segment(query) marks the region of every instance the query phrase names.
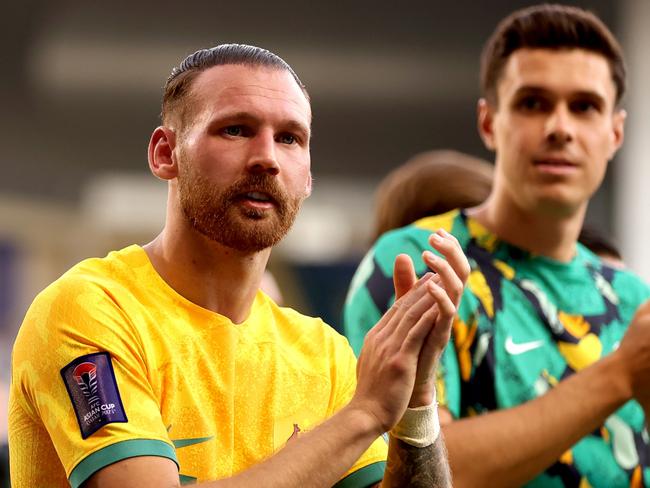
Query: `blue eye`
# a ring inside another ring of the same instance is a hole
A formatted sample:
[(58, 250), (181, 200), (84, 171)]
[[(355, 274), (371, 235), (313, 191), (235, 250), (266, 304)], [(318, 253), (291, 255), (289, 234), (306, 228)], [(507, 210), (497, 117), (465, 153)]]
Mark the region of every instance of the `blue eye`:
[(278, 142), (283, 143), (281, 144), (286, 144), (290, 145), (296, 143), (296, 137), (291, 134), (283, 134), (278, 137)]

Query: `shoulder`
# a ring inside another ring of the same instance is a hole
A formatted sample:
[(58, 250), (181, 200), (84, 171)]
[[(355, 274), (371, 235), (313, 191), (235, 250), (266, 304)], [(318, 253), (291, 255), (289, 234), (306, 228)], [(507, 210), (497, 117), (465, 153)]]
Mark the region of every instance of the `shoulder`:
[[(116, 303), (117, 292), (107, 282), (108, 271), (115, 266), (114, 259), (109, 257), (100, 259), (93, 258), (81, 262), (73, 267), (45, 289), (36, 297), (26, 314), (15, 341), (12, 354), (12, 383), (25, 391), (36, 393), (49, 391), (53, 375), (57, 377), (58, 372), (73, 359), (99, 351), (118, 350), (117, 346), (132, 337), (124, 332), (128, 324), (122, 311)], [(32, 397), (31, 404), (36, 404)]]
[(439, 229), (443, 229), (452, 234), (459, 234), (455, 237), (462, 237), (466, 228), (464, 216), (459, 209), (455, 209), (444, 214), (426, 217), (418, 220), (406, 226), (386, 232), (376, 241), (375, 248), (383, 249), (408, 242), (415, 243), (419, 246), (428, 246), (427, 240), (429, 235)]
[(633, 308), (634, 310), (642, 303), (650, 298), (650, 285), (639, 276), (631, 270), (626, 268), (613, 268), (603, 264), (603, 273), (609, 273), (611, 276), (610, 280), (615, 291), (620, 301), (622, 306)]
[(444, 214), (428, 217), (418, 220), (407, 226), (389, 231), (381, 236), (373, 246), (370, 253), (378, 265), (382, 268), (386, 275), (391, 275), (394, 258), (399, 254), (407, 254), (418, 261), (423, 250), (431, 248), (428, 242), (428, 237), (439, 229), (443, 229), (456, 237), (463, 247), (466, 240), (467, 230), (465, 219), (460, 210), (456, 209)]
[(19, 357), (22, 352), (32, 356), (35, 345), (40, 344), (45, 350), (49, 347), (55, 348), (56, 344), (67, 342), (65, 337), (83, 337), (101, 335), (103, 331), (109, 333), (116, 323), (121, 323), (123, 317), (115, 300), (124, 286), (125, 275), (132, 272), (125, 263), (120, 261), (120, 251), (103, 258), (91, 258), (78, 263), (38, 294), (27, 311), (19, 331), (14, 348), (14, 354)]
[(584, 265), (595, 279), (595, 285), (601, 295), (607, 298), (617, 307), (621, 317), (625, 321), (629, 319), (640, 305), (650, 298), (650, 284), (629, 268), (612, 265), (598, 256), (578, 242), (578, 251)]
[(643, 301), (650, 297), (650, 284), (629, 268), (625, 266), (619, 266), (613, 265), (596, 254), (580, 243), (578, 243), (578, 252), (586, 266), (596, 270), (607, 282), (611, 283), (618, 294), (622, 294), (630, 298)]
[(70, 269), (36, 296), (28, 312), (28, 317), (34, 308), (42, 312), (45, 307), (51, 314), (64, 306), (68, 310), (76, 310), (87, 309), (97, 306), (104, 300), (111, 300), (111, 291), (125, 286), (125, 282), (131, 281), (134, 270), (127, 258), (132, 252), (127, 252), (130, 248), (120, 251), (115, 251), (103, 258), (90, 258), (82, 261)]

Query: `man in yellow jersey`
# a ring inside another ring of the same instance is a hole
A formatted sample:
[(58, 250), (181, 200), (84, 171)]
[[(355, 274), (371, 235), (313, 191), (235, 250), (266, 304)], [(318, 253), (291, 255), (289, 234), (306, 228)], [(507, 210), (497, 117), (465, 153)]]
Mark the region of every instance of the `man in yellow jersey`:
[[(222, 45), (190, 55), (172, 73), (165, 86), (161, 126), (154, 130), (149, 145), (149, 166), (154, 175), (169, 182), (166, 225), (159, 236), (144, 247), (132, 246), (76, 265), (37, 297), (26, 316), (14, 348), (10, 408), (10, 449), (13, 486), (170, 487), (196, 482), (205, 486), (449, 486), (449, 473), (437, 419), (434, 382), (436, 364), (446, 343), (469, 266), (456, 241), (442, 231), (431, 236), (431, 244), (446, 260), (426, 251), (422, 258), (433, 271), (416, 282), (411, 259), (402, 255), (395, 260), (396, 303), (369, 334), (358, 364), (346, 340), (320, 321), (279, 306), (258, 289), (272, 246), (283, 238), (311, 187), (309, 146), (311, 114), (307, 91), (286, 62), (266, 50), (245, 45)], [(389, 446), (380, 436), (389, 431)]]

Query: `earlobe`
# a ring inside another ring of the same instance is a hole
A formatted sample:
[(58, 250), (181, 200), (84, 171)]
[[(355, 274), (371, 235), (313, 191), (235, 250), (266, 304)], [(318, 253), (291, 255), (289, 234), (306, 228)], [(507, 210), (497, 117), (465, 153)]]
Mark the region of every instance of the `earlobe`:
[(151, 172), (157, 177), (164, 180), (170, 180), (174, 178), (178, 175), (178, 168), (173, 153), (176, 143), (176, 136), (174, 131), (168, 127), (160, 126), (153, 131), (148, 148), (148, 161)]
[(486, 148), (492, 151), (496, 150), (494, 141), (493, 124), (493, 108), (485, 98), (480, 98), (477, 104), (477, 123), (480, 136), (483, 141)]
[(308, 176), (308, 179), (305, 190), (305, 197), (309, 197), (311, 195), (312, 189), (312, 184), (313, 180), (312, 178), (311, 171)]

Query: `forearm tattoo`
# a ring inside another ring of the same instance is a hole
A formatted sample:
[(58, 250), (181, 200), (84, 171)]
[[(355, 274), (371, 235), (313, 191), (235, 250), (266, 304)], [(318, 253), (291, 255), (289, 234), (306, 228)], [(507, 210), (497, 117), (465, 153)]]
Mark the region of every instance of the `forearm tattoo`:
[(383, 488), (394, 487), (452, 487), (451, 476), (445, 446), (441, 434), (435, 443), (425, 448), (414, 447), (398, 439), (391, 437), (389, 444), (388, 460), (383, 481), (381, 485)]

